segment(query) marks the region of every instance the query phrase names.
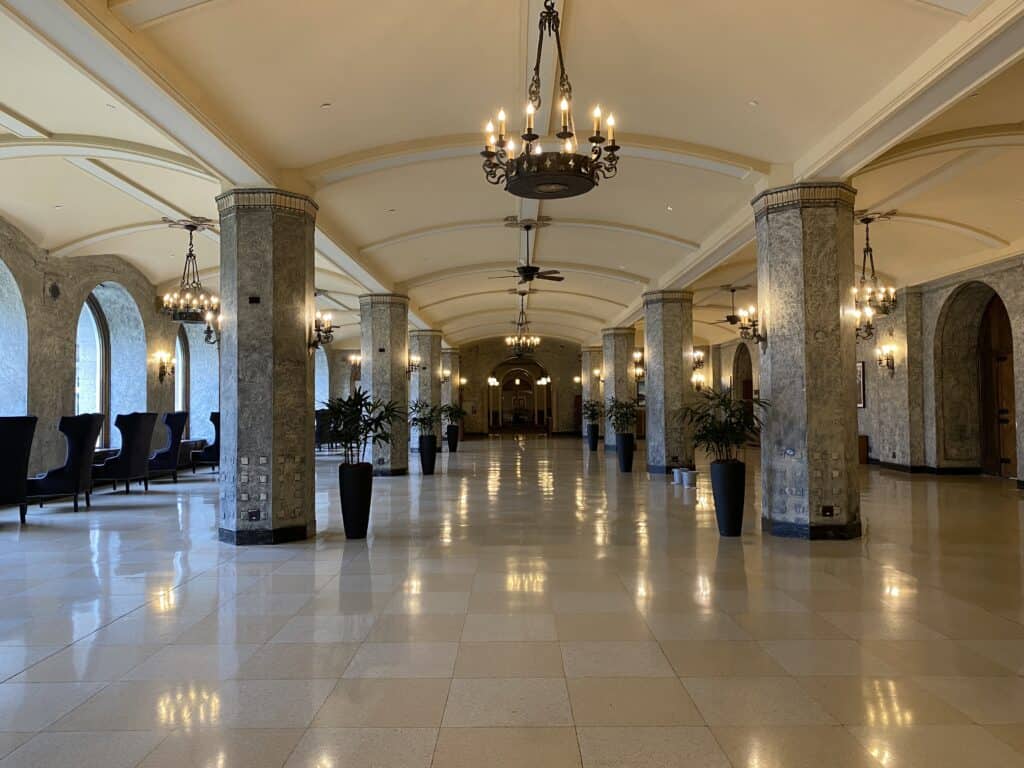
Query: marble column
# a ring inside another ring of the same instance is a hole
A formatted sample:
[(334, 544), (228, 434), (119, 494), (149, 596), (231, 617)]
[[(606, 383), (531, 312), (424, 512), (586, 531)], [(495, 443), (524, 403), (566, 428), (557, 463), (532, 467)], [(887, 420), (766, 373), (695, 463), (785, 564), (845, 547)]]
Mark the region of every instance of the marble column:
[(839, 182), (807, 182), (763, 192), (753, 200), (758, 248), (758, 311), (761, 331), (767, 338), (761, 345), (760, 396), (771, 402), (762, 436), (762, 526), (773, 535), (810, 539), (859, 537), (861, 530), (859, 501), (855, 377), (855, 321), (850, 311), (850, 289), (854, 284), (853, 217), (855, 190)]
[(686, 438), (682, 415), (684, 399), (692, 399), (692, 373), (693, 317), (692, 293), (675, 290), (645, 292), (643, 299), (645, 326), (645, 384), (647, 472), (657, 474), (669, 473), (671, 467), (690, 466), (693, 460), (693, 442)]
[(314, 483), (314, 413), (312, 407), (315, 365), (309, 344), (314, 312), (314, 228), (317, 206), (310, 198), (277, 189), (234, 189), (218, 197), (221, 245), (220, 288), (224, 321), (220, 344), (220, 410), (221, 414), (220, 541), (238, 544), (274, 544), (304, 539), (315, 534)]
[(441, 403), (446, 404), (453, 403), (460, 404), (460, 357), (458, 349), (443, 349), (441, 355), (441, 369), (451, 371), (448, 380), (441, 383)]
[[(411, 375), (409, 399), (410, 403), (420, 400), (436, 406), (441, 403), (441, 351), (442, 333), (436, 330), (414, 330), (409, 333), (410, 356), (419, 356), (419, 365)], [(410, 433), (410, 445), (414, 451), (418, 450), (418, 430), (412, 429)]]
[[(603, 371), (603, 352), (601, 347), (593, 347), (583, 347), (581, 357), (581, 391), (583, 401), (593, 400), (603, 403), (602, 384), (599, 376), (594, 376), (594, 370)], [(582, 427), (582, 433), (585, 438), (587, 434), (587, 423), (584, 419)], [(605, 434), (603, 419), (599, 423), (599, 434)]]
[(329, 368), (330, 398), (347, 398), (359, 384), (357, 373), (359, 368), (350, 362), (351, 356), (360, 354), (358, 349), (326, 349)]
[[(606, 328), (602, 331), (603, 347), (602, 357), (604, 377), (603, 398), (606, 405), (613, 397), (621, 400), (634, 399), (636, 395), (632, 354), (635, 342), (635, 329), (631, 327)], [(614, 430), (605, 417), (605, 446), (607, 450), (615, 450), (616, 442)]]
[[(361, 362), (361, 387), (372, 397), (395, 402), (404, 413), (408, 408), (409, 392), (407, 373), (408, 349), (408, 314), (409, 300), (407, 296), (394, 294), (372, 294), (360, 296)], [(390, 443), (374, 446), (372, 461), (375, 475), (403, 475), (408, 473), (408, 422), (403, 418), (393, 423)]]

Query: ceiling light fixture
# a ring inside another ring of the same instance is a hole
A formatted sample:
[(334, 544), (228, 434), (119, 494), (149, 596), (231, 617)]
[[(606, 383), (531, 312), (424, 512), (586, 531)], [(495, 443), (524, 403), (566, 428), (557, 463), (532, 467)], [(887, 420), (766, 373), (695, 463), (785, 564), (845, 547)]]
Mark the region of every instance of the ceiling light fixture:
[[(864, 312), (869, 309), (875, 314), (887, 316), (897, 307), (896, 288), (880, 285), (875, 270), (874, 255), (870, 240), (870, 225), (879, 220), (890, 220), (895, 211), (885, 213), (868, 213), (861, 216), (860, 221), (865, 227), (865, 245), (863, 251), (861, 272), (859, 285), (851, 289), (856, 309)], [(867, 272), (870, 264), (870, 276)]]
[[(503, 109), (497, 114), (497, 128), (492, 120), (486, 125), (484, 149), (481, 153), (486, 180), (493, 185), (504, 184), (506, 191), (519, 197), (533, 199), (558, 199), (581, 195), (593, 189), (601, 179), (611, 179), (617, 174), (618, 152), (621, 148), (615, 141), (615, 118), (611, 113), (604, 119), (600, 107), (595, 107), (592, 113), (593, 135), (588, 138), (589, 152), (580, 152), (572, 111), (573, 101), (572, 85), (565, 67), (560, 36), (560, 19), (554, 0), (544, 0), (544, 7), (540, 14), (537, 56), (529, 88), (521, 152), (507, 132), (507, 116)], [(542, 86), (540, 72), (545, 37), (554, 37), (558, 62), (561, 123), (557, 135), (559, 151), (544, 152), (539, 143), (540, 136), (535, 132), (534, 118), (542, 103), (541, 96)], [(607, 127), (607, 138), (601, 133)]]
[(211, 220), (199, 216), (181, 220), (162, 219), (170, 228), (183, 229), (189, 232), (189, 241), (179, 289), (162, 297), (162, 311), (176, 321), (184, 323), (205, 323), (209, 327), (211, 323), (207, 316), (209, 312), (219, 316), (219, 299), (216, 295), (206, 292), (201, 282), (194, 248), (194, 234), (199, 231), (204, 231), (210, 228)]
[(515, 356), (520, 357), (532, 352), (541, 342), (540, 337), (531, 334), (524, 304), (524, 296), (520, 295), (520, 309), (515, 323), (516, 329), (514, 334), (505, 338), (506, 344)]

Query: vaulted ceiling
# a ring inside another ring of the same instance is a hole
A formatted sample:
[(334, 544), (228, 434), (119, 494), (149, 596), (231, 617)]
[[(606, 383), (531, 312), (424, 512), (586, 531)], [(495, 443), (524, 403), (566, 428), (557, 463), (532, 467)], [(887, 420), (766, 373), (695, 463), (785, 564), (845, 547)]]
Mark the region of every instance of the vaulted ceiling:
[[(597, 102), (617, 115), (623, 152), (619, 176), (582, 198), (531, 204), (484, 183), (478, 152), (483, 124), (503, 105), (517, 125), (536, 42), (540, 0), (469, 0), (350, 2), (331, 0), (0, 0), (0, 67), (19, 76), (0, 81), (0, 211), (44, 246), (63, 255), (122, 253), (159, 285), (175, 280), (181, 264), (182, 236), (156, 225), (162, 215), (215, 215), (214, 195), (229, 185), (273, 184), (311, 194), (320, 205), (317, 264), (321, 306), (335, 308), (344, 336), (357, 335), (356, 295), (388, 289), (410, 294), (415, 325), (440, 328), (452, 346), (507, 333), (517, 308), (513, 279), (494, 279), (525, 257), (524, 236), (503, 224), (507, 216), (552, 219), (530, 242), (537, 265), (563, 270), (564, 283), (532, 283), (527, 305), (534, 331), (587, 344), (596, 340), (602, 327), (636, 319), (643, 290), (681, 286), (696, 290), (698, 340), (718, 343), (733, 333), (718, 323), (729, 304), (728, 286), (753, 286), (755, 261), (749, 200), (761, 188), (805, 177), (852, 177), (860, 207), (898, 211), (872, 232), (881, 271), (901, 286), (1020, 251), (1024, 220), (1015, 181), (1020, 178), (1024, 72), (1015, 62), (1024, 50), (1024, 3), (1019, 0), (892, 0), (684, 3), (665, 1), (562, 0), (563, 39), (580, 120)], [(217, 244), (215, 232), (197, 246), (205, 279), (216, 281)], [(549, 128), (555, 66), (546, 56), (541, 128)], [(757, 301), (755, 288), (738, 288), (737, 301)]]

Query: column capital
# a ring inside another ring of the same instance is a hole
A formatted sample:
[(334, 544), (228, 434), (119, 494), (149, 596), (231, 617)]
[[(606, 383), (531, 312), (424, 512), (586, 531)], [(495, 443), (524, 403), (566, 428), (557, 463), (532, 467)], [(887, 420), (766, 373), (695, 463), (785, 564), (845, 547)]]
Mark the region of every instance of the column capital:
[(413, 329), (409, 331), (410, 337), (422, 338), (441, 337), (443, 333), (439, 330), (427, 329)]
[(581, 352), (586, 353), (603, 353), (603, 347), (600, 345), (581, 346)]
[(400, 305), (408, 307), (409, 301), (409, 297), (403, 294), (385, 293), (379, 294), (364, 294), (359, 296), (360, 307), (368, 307), (394, 305)]
[(631, 336), (635, 335), (636, 331), (634, 327), (630, 326), (624, 327), (611, 327), (602, 329), (602, 336), (630, 335)]
[(683, 303), (692, 302), (694, 294), (690, 291), (678, 290), (659, 290), (646, 292), (642, 293), (643, 306), (647, 306), (655, 304), (672, 303)]
[(771, 213), (791, 209), (834, 207), (854, 208), (856, 189), (842, 182), (802, 182), (786, 186), (765, 190), (750, 202), (757, 220)]
[(315, 220), (319, 206), (308, 196), (273, 188), (235, 188), (216, 197), (219, 212), (222, 216), (235, 209), (242, 208), (275, 209), (280, 211), (305, 215)]

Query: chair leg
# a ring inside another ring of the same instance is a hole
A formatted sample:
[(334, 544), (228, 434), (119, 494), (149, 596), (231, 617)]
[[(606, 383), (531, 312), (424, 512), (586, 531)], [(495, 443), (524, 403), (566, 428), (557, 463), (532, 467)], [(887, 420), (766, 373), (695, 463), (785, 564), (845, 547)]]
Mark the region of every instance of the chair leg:
[(175, 472), (172, 472), (172, 481), (175, 483), (179, 482), (178, 481), (178, 475), (177, 471), (173, 471)]
[(22, 504), (19, 506), (20, 518), (20, 523), (25, 524), (26, 523), (27, 509), (27, 504)]
[(117, 490), (117, 483), (116, 479), (111, 481), (112, 487), (112, 492), (116, 492)]
[(75, 513), (79, 512), (79, 502), (78, 495), (76, 492), (73, 499), (73, 509)]
[(149, 491), (149, 481), (148, 477), (143, 479), (144, 491), (147, 492)]
[(124, 495), (126, 496), (132, 492), (132, 480), (124, 480)]
[(86, 505), (87, 509), (91, 507), (91, 492), (86, 492), (85, 495)]

